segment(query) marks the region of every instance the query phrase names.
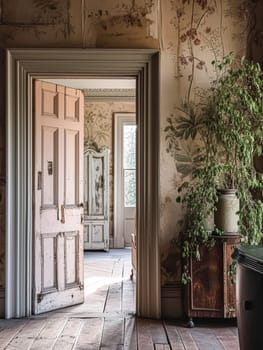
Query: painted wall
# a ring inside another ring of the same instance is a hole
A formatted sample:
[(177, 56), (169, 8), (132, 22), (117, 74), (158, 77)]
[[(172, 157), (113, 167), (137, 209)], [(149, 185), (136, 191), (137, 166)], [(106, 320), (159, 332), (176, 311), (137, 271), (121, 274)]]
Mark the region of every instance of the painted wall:
[[(161, 55), (160, 79), (161, 87), (161, 121), (160, 147), (161, 211), (161, 244), (163, 283), (180, 280), (180, 261), (171, 243), (178, 233), (177, 221), (183, 214), (180, 206), (176, 204), (176, 190), (192, 161), (195, 149), (193, 144), (178, 142), (178, 152), (172, 156), (167, 153), (164, 129), (169, 116), (179, 116), (183, 101), (195, 108), (205, 95), (205, 90), (215, 75), (210, 62), (232, 51), (239, 57), (247, 53), (251, 56), (262, 59), (263, 34), (261, 21), (262, 5), (259, 0), (104, 0), (2, 0), (0, 7), (0, 44), (2, 49), (7, 47), (94, 47), (143, 48), (159, 48)], [(0, 58), (1, 85), (0, 98), (1, 123), (0, 128), (0, 240), (0, 287), (4, 285), (3, 279), (4, 253), (4, 226), (3, 222), (5, 177), (4, 172), (4, 84), (4, 51), (2, 50)]]
[(114, 232), (113, 223), (113, 214), (114, 216), (113, 207), (114, 205), (113, 200), (113, 187), (114, 181), (113, 174), (114, 140), (113, 132), (114, 128), (114, 113), (121, 112), (135, 113), (136, 107), (135, 101), (133, 102), (93, 102), (85, 101), (85, 107), (84, 111), (85, 115), (84, 124), (84, 141), (94, 142), (95, 141), (99, 148), (106, 147), (110, 149), (109, 170), (109, 209), (110, 223), (109, 227), (110, 235), (110, 245), (112, 248)]

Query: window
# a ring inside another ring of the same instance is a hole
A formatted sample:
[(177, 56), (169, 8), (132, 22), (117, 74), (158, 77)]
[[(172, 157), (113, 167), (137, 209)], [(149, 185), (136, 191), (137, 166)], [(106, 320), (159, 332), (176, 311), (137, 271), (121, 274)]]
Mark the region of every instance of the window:
[(123, 125), (123, 161), (124, 183), (124, 207), (136, 207), (136, 125)]

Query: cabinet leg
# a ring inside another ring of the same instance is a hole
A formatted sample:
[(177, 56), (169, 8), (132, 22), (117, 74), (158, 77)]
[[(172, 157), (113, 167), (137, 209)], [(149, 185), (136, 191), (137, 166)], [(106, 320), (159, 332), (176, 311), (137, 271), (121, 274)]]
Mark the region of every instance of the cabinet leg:
[(190, 328), (194, 328), (195, 326), (195, 325), (192, 318), (190, 317), (187, 323), (187, 327)]
[(131, 269), (130, 280), (133, 280), (133, 274), (134, 276), (133, 270), (134, 269)]

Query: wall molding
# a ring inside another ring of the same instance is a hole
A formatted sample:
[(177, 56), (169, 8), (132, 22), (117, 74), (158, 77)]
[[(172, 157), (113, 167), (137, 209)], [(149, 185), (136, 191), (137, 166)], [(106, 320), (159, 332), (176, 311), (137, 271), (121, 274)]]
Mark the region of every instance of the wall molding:
[(136, 100), (136, 90), (134, 89), (85, 89), (83, 90), (84, 94), (84, 97), (85, 101), (90, 102), (135, 102)]
[(160, 258), (159, 245), (160, 218), (159, 191), (159, 141), (160, 137), (159, 114), (159, 55), (157, 50), (144, 49), (11, 49), (7, 50), (6, 135), (7, 144), (6, 151), (7, 168), (6, 215), (6, 283), (5, 314), (6, 318), (30, 316), (32, 311), (33, 228), (32, 223), (33, 216), (32, 173), (33, 168), (32, 153), (33, 118), (32, 113), (32, 86), (34, 78), (48, 78), (73, 76), (78, 77), (92, 76), (105, 77), (136, 77), (137, 85), (137, 109), (136, 113), (138, 130), (137, 141), (138, 152), (137, 163), (137, 256), (136, 311), (139, 317), (161, 318)]

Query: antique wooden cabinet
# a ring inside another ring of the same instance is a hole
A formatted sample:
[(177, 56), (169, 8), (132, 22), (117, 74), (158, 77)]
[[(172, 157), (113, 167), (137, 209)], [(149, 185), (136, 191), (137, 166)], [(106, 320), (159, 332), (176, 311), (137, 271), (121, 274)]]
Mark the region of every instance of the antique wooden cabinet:
[(107, 149), (98, 150), (89, 147), (84, 149), (84, 222), (83, 220), (84, 228), (84, 250), (109, 250), (109, 150)]
[(201, 248), (201, 261), (197, 261), (193, 258), (190, 259), (190, 269), (191, 281), (185, 290), (185, 299), (186, 313), (189, 318), (188, 326), (193, 327), (192, 318), (196, 317), (231, 318), (236, 317), (236, 307), (235, 286), (232, 282), (229, 273), (232, 260), (231, 256), (234, 248), (240, 241), (240, 237), (237, 235), (232, 235), (214, 236), (210, 236), (215, 239), (215, 243), (214, 247), (209, 249), (204, 247)]

